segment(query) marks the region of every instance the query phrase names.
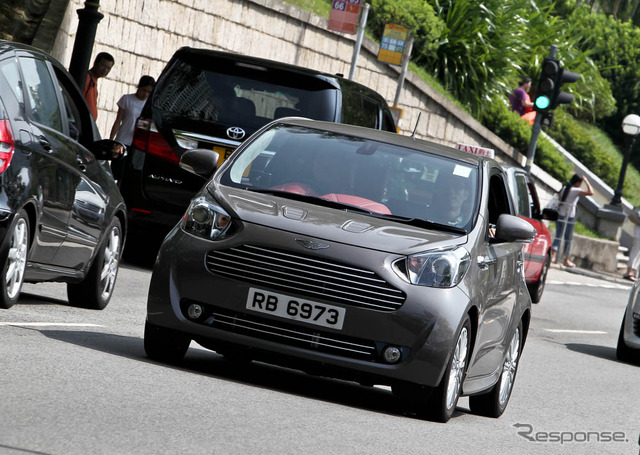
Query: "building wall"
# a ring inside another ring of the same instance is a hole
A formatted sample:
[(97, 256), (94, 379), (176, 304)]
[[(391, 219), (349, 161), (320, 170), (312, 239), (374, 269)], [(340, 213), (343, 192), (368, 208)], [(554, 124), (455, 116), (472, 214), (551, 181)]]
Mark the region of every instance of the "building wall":
[[(327, 20), (278, 0), (101, 0), (100, 11), (105, 16), (98, 25), (92, 59), (98, 52), (107, 51), (115, 57), (115, 65), (108, 77), (99, 81), (98, 116), (97, 123), (103, 137), (108, 137), (117, 109), (116, 103), (122, 94), (133, 93), (140, 76), (147, 74), (157, 78), (165, 64), (179, 47), (190, 46), (236, 52), (295, 64), (330, 73), (349, 75), (356, 35), (346, 35), (327, 30)], [(416, 127), (416, 136), (449, 145), (463, 143), (493, 148), (500, 161), (523, 164), (523, 156), (409, 71), (397, 104), (403, 110), (402, 133), (411, 134)], [(353, 80), (376, 89), (392, 106), (396, 93), (400, 68), (377, 61), (378, 44), (364, 37)], [(70, 0), (51, 54), (67, 66), (70, 62), (78, 21), (77, 10), (83, 8), (84, 0)]]

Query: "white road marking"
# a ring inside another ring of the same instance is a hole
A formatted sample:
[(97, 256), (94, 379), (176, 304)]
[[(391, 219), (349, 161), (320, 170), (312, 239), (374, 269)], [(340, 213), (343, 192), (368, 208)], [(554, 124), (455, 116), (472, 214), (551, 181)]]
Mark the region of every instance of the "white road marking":
[(593, 287), (613, 289), (630, 289), (631, 285), (611, 284), (602, 284), (586, 283), (576, 282), (558, 281), (550, 280), (545, 283), (548, 284), (557, 285), (580, 286)]
[(8, 326), (31, 327), (103, 327), (105, 326), (95, 324), (85, 323), (61, 323), (39, 322), (0, 322), (0, 326)]
[(547, 331), (555, 333), (566, 333), (587, 334), (606, 334), (609, 332), (601, 331), (577, 330), (563, 329), (544, 329)]

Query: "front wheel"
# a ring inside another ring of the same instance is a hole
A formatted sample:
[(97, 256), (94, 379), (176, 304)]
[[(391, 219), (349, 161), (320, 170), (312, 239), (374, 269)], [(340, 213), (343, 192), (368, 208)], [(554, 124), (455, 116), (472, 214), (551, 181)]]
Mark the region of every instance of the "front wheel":
[(67, 283), (67, 295), (70, 304), (77, 307), (100, 310), (104, 309), (110, 301), (114, 289), (118, 271), (122, 245), (122, 233), (120, 221), (115, 217), (110, 225), (105, 238), (97, 254), (89, 271), (81, 283)]
[(618, 360), (625, 362), (632, 363), (640, 365), (640, 351), (629, 348), (626, 344), (624, 340), (624, 328), (626, 315), (622, 323), (619, 334), (616, 351), (616, 356)]
[(471, 345), (471, 325), (469, 316), (466, 315), (457, 336), (453, 351), (451, 354), (448, 366), (440, 383), (433, 391), (427, 405), (426, 413), (428, 418), (444, 423), (450, 420), (454, 412), (462, 391), (462, 385), (464, 381)]
[(471, 396), (469, 399), (470, 408), (472, 412), (484, 416), (497, 418), (501, 416), (507, 407), (514, 384), (522, 348), (522, 322), (521, 320), (509, 344), (505, 360), (503, 364), (502, 373), (496, 385), (488, 392), (484, 394)]
[(148, 357), (154, 360), (167, 363), (176, 363), (183, 359), (187, 351), (191, 341), (187, 336), (178, 332), (153, 325), (146, 322), (144, 333), (144, 348)]
[(29, 223), (25, 212), (21, 209), (16, 215), (7, 233), (3, 250), (7, 251), (2, 270), (2, 281), (0, 285), (0, 307), (5, 309), (13, 306), (18, 300), (23, 282), (27, 261), (29, 246)]

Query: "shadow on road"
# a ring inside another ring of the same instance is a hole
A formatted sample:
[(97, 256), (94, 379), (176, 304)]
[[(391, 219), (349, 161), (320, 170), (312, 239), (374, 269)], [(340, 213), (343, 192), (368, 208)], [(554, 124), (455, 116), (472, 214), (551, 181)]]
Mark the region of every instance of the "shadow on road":
[(589, 355), (603, 359), (617, 361), (616, 352), (615, 347), (596, 345), (592, 345), (576, 343), (569, 343), (565, 345), (569, 350)]
[[(93, 331), (69, 330), (38, 330), (46, 337), (83, 347), (163, 367), (197, 374), (280, 392), (384, 414), (413, 418), (418, 418), (408, 404), (392, 394), (388, 389), (362, 386), (353, 382), (314, 376), (299, 371), (258, 362), (240, 362), (230, 361), (213, 352), (194, 348), (194, 341), (184, 360), (178, 365), (163, 364), (148, 359), (145, 354), (142, 339)], [(453, 416), (466, 414), (459, 408)]]

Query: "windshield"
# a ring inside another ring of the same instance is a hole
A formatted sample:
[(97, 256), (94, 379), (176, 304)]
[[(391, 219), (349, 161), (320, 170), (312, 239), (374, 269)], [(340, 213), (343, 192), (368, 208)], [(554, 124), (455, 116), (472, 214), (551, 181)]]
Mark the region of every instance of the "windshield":
[(275, 126), (265, 132), (238, 155), (222, 177), (222, 183), (263, 192), (277, 192), (278, 196), (301, 195), (323, 199), (365, 210), (376, 216), (387, 216), (395, 221), (425, 220), (448, 227), (462, 228), (467, 232), (471, 229), (477, 209), (478, 193), (478, 168), (465, 162), (400, 146), (303, 127)]

